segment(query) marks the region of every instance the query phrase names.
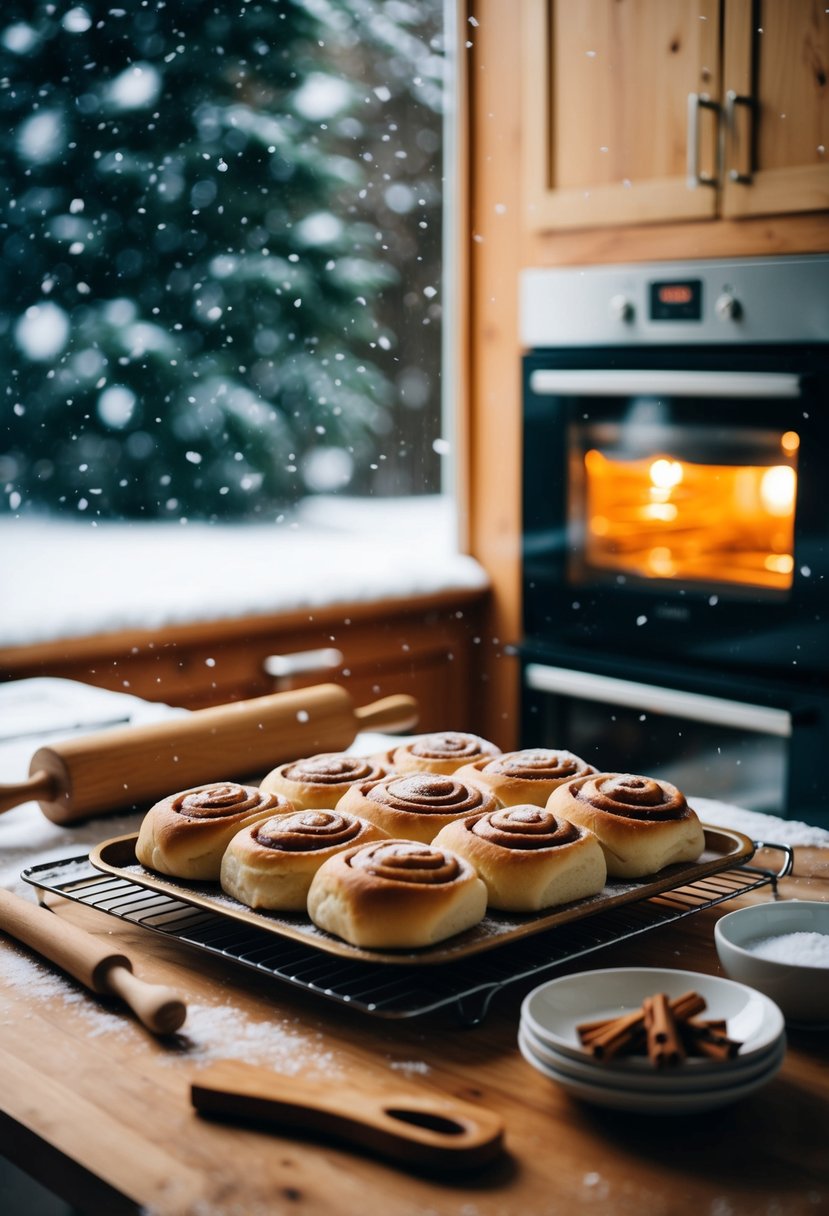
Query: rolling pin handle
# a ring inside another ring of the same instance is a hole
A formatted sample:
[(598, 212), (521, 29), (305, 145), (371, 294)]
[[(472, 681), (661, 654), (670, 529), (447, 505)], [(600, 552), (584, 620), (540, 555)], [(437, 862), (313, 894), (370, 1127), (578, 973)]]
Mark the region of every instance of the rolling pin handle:
[(60, 793), (54, 776), (42, 769), (33, 773), (24, 781), (12, 784), (0, 784), (0, 814), (31, 800), (40, 801), (51, 801), (57, 798)]
[(178, 1030), (186, 1019), (186, 1004), (177, 993), (166, 987), (147, 983), (136, 977), (129, 966), (117, 962), (109, 966), (97, 979), (102, 991), (108, 991), (122, 998), (148, 1030), (159, 1035), (171, 1034)]
[(419, 712), (418, 704), (415, 698), (406, 694), (395, 694), (363, 707), (356, 708), (354, 712), (358, 731), (396, 731), (401, 732), (409, 730), (418, 724)]

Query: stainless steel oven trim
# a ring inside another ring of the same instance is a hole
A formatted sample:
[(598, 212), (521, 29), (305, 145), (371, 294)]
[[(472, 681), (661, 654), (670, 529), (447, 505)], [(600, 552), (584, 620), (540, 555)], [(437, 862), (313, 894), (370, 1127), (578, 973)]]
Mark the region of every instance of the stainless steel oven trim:
[(641, 711), (674, 716), (704, 723), (786, 738), (792, 736), (792, 716), (784, 710), (694, 693), (678, 691), (658, 686), (543, 664), (528, 663), (525, 670), (525, 683), (533, 690), (623, 706)]
[(529, 381), (531, 390), (539, 395), (561, 394), (604, 397), (633, 395), (730, 398), (795, 399), (801, 395), (799, 376), (783, 373), (706, 372), (612, 369), (545, 369), (533, 370)]

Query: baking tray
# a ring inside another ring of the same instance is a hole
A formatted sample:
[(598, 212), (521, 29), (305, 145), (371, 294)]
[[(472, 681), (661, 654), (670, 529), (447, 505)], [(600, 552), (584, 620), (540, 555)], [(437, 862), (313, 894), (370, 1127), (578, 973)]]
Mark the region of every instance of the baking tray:
[(599, 894), (550, 910), (528, 914), (488, 913), (479, 924), (432, 947), (402, 950), (381, 950), (356, 947), (317, 928), (306, 914), (253, 911), (226, 894), (213, 882), (191, 882), (162, 876), (143, 867), (135, 858), (136, 833), (106, 840), (91, 851), (88, 859), (97, 870), (126, 880), (147, 890), (167, 895), (190, 905), (300, 943), (337, 957), (356, 961), (402, 966), (448, 964), (542, 932), (687, 885), (724, 870), (744, 865), (754, 856), (755, 844), (738, 831), (703, 824), (706, 848), (697, 862), (673, 864), (644, 880), (610, 880)]

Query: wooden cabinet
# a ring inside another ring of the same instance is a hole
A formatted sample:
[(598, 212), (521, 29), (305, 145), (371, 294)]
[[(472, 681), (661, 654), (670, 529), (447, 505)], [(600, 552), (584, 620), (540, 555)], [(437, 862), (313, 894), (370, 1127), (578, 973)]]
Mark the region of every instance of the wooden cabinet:
[(537, 229), (562, 229), (794, 213), (829, 208), (829, 14), (820, 0), (554, 0), (524, 0), (524, 179), (528, 224)]
[(829, 208), (829, 6), (822, 0), (725, 0), (723, 87), (721, 91), (723, 135), (722, 215), (729, 217), (791, 213)]
[[(478, 591), (449, 591), (413, 599), (331, 607), (317, 611), (201, 623), (0, 650), (0, 680), (44, 676), (68, 678), (188, 708), (197, 708), (323, 682), (334, 682), (346, 687), (358, 707), (397, 692), (415, 695), (420, 705), (420, 729), (480, 729), (483, 641), (481, 627), (485, 593)], [(283, 678), (268, 674), (264, 663), (271, 655), (300, 655), (322, 649), (337, 652), (330, 666), (318, 667)]]

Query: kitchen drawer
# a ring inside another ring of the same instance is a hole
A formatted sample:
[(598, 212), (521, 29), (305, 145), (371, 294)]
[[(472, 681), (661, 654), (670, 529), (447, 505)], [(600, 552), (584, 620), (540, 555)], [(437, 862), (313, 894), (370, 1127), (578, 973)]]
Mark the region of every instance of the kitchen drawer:
[[(420, 701), (422, 729), (474, 729), (481, 691), (472, 683), (480, 670), (481, 626), (486, 593), (463, 590), (406, 600), (334, 606), (308, 613), (227, 620), (66, 640), (0, 651), (0, 680), (44, 676), (68, 678), (187, 708), (197, 708), (327, 681), (338, 683), (349, 689), (357, 706), (393, 693), (410, 693)], [(342, 656), (330, 667), (312, 669), (281, 678), (269, 674), (264, 663), (273, 655), (299, 656), (322, 649), (336, 650)]]

